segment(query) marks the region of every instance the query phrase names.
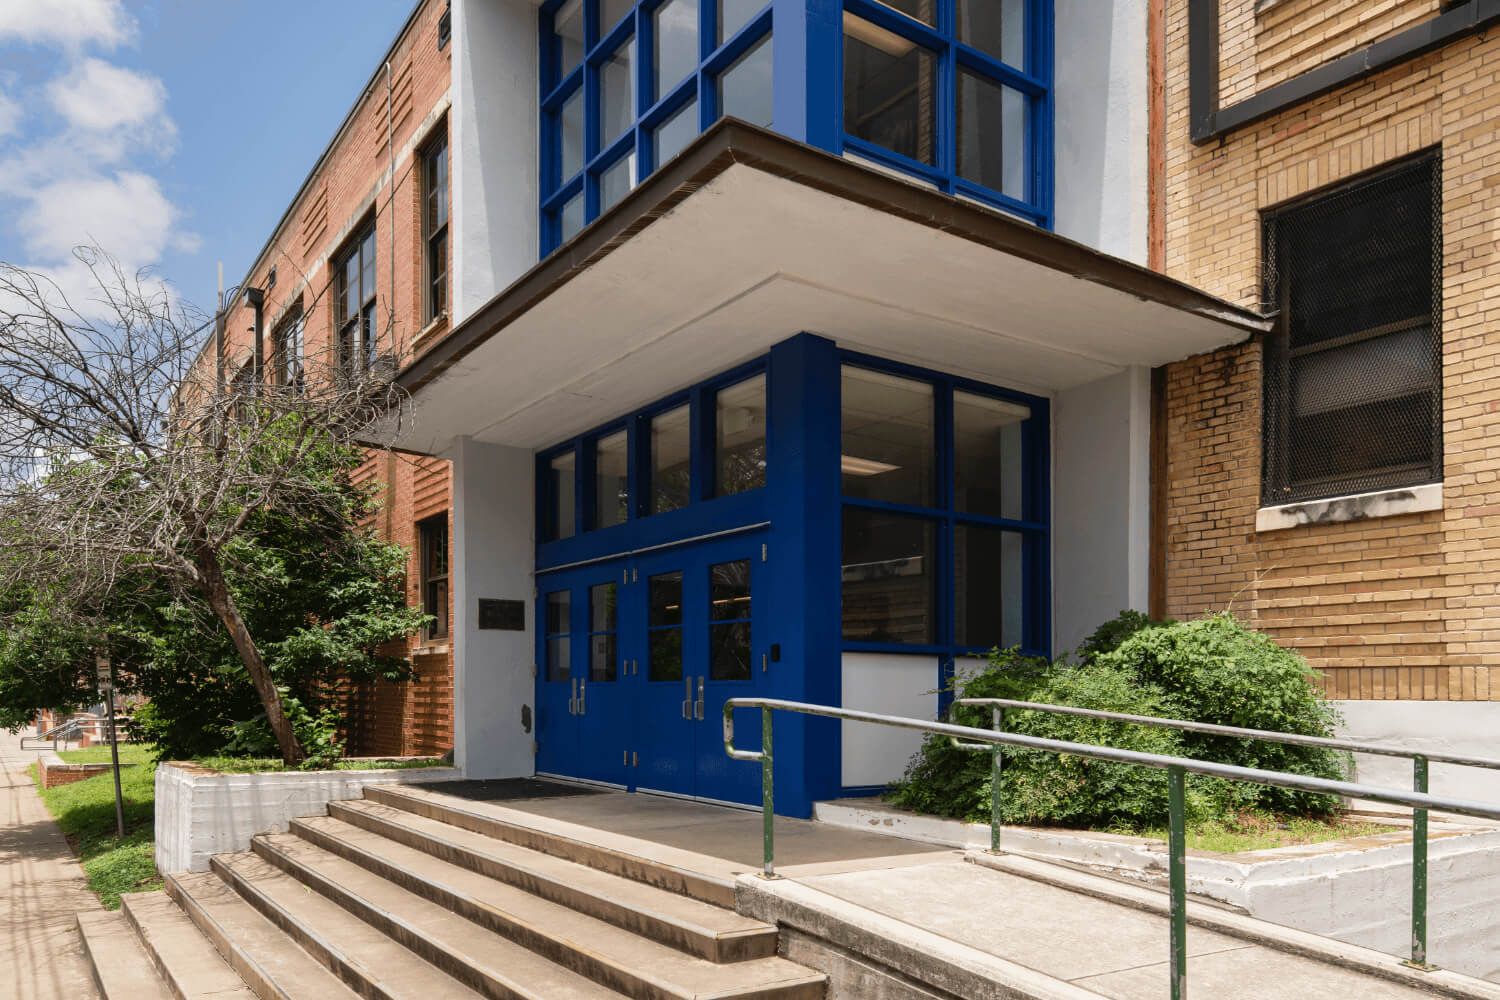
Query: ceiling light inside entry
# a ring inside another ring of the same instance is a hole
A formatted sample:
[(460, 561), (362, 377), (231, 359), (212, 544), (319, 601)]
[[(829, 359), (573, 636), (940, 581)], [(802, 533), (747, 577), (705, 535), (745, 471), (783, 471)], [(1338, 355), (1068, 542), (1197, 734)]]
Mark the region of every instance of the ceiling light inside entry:
[(896, 58), (904, 57), (915, 48), (915, 43), (896, 33), (846, 11), (844, 15), (843, 27), (846, 35)]
[(900, 466), (875, 460), (846, 455), (841, 455), (841, 472), (847, 475), (862, 476), (873, 476), (897, 470)]

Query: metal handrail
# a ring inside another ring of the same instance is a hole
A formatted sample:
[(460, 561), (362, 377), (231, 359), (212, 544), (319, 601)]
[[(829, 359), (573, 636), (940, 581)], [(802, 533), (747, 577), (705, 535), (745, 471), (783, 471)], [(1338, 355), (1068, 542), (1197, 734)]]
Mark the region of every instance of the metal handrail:
[[(1500, 759), (1425, 752), (1390, 745), (1164, 718), (998, 698), (963, 698), (954, 700), (955, 705), (992, 708), (993, 729), (1003, 729), (1004, 710), (1011, 709), (1049, 713), (1270, 742), (1410, 759), (1413, 763), (1413, 789), (1420, 793), (1428, 793), (1430, 762), (1500, 770)], [(1412, 953), (1407, 965), (1427, 970), (1428, 836), (1428, 809), (1413, 807)], [(958, 749), (991, 751), (994, 788), (999, 786), (1002, 752), (996, 744), (965, 743), (955, 738), (952, 742)], [(992, 795), (991, 828), (991, 850), (998, 853), (1001, 816), (999, 799)]]
[[(1500, 821), (1500, 805), (1417, 792), (1408, 792), (1350, 782), (1038, 737), (792, 701), (762, 698), (731, 698), (724, 703), (724, 748), (731, 759), (762, 763), (763, 877), (774, 880), (774, 814), (772, 713), (779, 710), (806, 715), (877, 724), (987, 744), (994, 747), (1009, 746), (1166, 770), (1168, 777), (1171, 998), (1179, 1000), (1185, 996), (1186, 979), (1185, 775), (1190, 773), (1323, 794), (1332, 794), (1427, 810), (1431, 809)], [(760, 708), (762, 716), (762, 748), (759, 752), (735, 749), (733, 712), (737, 708)]]
[[(70, 730), (75, 730), (87, 726), (105, 726), (108, 720), (104, 718), (73, 718), (54, 727), (46, 733), (36, 736), (22, 736), (20, 750), (36, 749), (50, 749), (35, 746), (27, 747), (27, 740), (34, 740), (38, 742), (51, 740), (53, 744), (51, 749), (55, 750), (58, 741), (57, 734)], [(129, 716), (116, 715), (115, 720), (117, 724), (130, 722)]]

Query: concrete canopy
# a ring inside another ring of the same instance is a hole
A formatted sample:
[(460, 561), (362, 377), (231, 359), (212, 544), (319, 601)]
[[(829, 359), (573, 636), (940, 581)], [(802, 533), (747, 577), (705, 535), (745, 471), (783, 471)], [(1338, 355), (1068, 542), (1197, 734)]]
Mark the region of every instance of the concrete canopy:
[(434, 453), (458, 436), (531, 450), (548, 446), (733, 365), (803, 331), (823, 335), (848, 348), (1038, 393), (1067, 389), (1138, 365), (1155, 366), (1238, 342), (1270, 326), (1260, 315), (1023, 222), (732, 120), (716, 125), (583, 232), (486, 304), (397, 377), (414, 395), (414, 413), (396, 444), (406, 450)]

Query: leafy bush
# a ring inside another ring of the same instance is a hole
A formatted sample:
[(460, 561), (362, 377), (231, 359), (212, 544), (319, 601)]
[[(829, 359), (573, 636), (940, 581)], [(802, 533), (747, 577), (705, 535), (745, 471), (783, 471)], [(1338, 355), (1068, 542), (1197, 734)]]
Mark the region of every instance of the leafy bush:
[(121, 770), (126, 838), (117, 841), (113, 773), (105, 773), (77, 782), (41, 791), (43, 801), (78, 852), (91, 890), (98, 894), (106, 909), (119, 909), (121, 893), (160, 889), (162, 882), (154, 866), (154, 766), (147, 764)]
[[(996, 650), (987, 670), (955, 680), (956, 697), (1000, 698), (1315, 735), (1331, 735), (1337, 715), (1312, 684), (1315, 676), (1302, 659), (1226, 614), (1186, 623), (1154, 622), (1132, 611), (1102, 625), (1083, 645), (1078, 659), (1052, 662)], [(1000, 799), (1005, 822), (1092, 826), (1142, 827), (1166, 822), (1168, 781), (1164, 771), (1007, 747), (1003, 753)], [(1347, 774), (1347, 757), (1331, 752), (1038, 712), (1011, 710), (1003, 718), (1004, 729), (1018, 734), (1334, 778)], [(990, 819), (991, 771), (989, 754), (953, 748), (947, 738), (928, 738), (888, 797), (899, 807), (979, 822)], [(1328, 797), (1189, 776), (1187, 790), (1190, 817), (1199, 820), (1222, 818), (1249, 807), (1317, 815), (1333, 811), (1338, 802)], [(955, 706), (951, 715), (960, 724), (991, 728), (990, 708)]]

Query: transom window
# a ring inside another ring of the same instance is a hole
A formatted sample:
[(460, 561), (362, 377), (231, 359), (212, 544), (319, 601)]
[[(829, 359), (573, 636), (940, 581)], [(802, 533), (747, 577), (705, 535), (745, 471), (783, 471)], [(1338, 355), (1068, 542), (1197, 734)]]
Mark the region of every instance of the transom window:
[(1046, 28), (1049, 0), (845, 0), (843, 20), (843, 128), (845, 148), (935, 182), (944, 192), (964, 194), (1050, 226), (1051, 148), (1048, 133), (1051, 59)]
[(841, 473), (843, 504), (842, 622), (845, 645), (854, 648), (919, 648), (948, 653), (980, 652), (996, 647), (1047, 648), (1045, 594), (1037, 587), (1046, 550), (1044, 401), (973, 387), (958, 380), (922, 377), (897, 370), (846, 363), (841, 376)]
[(728, 114), (766, 127), (772, 124), (771, 8), (766, 0), (550, 0), (541, 9), (543, 122), (541, 168), (543, 256), (581, 230), (720, 117)]
[(1421, 484), (1442, 479), (1442, 332), (1440, 165), (1436, 155), (1426, 155), (1268, 214), (1264, 217), (1265, 297), (1278, 309), (1279, 323), (1266, 342), (1262, 500), (1269, 505)]
[(543, 541), (558, 541), (578, 534), (682, 510), (702, 501), (749, 492), (767, 484), (768, 395), (763, 363), (723, 375), (546, 453), (539, 459), (539, 529)]

